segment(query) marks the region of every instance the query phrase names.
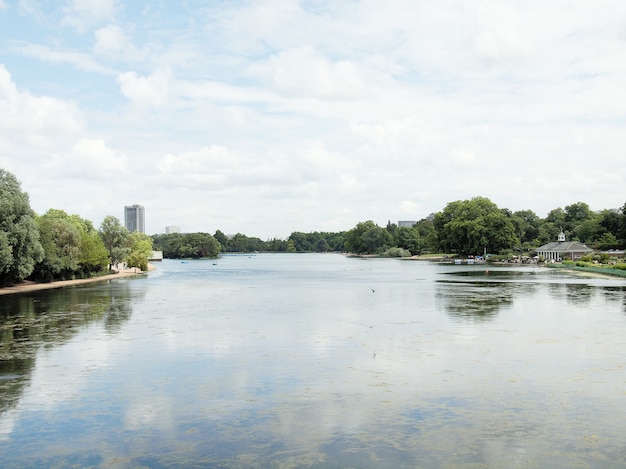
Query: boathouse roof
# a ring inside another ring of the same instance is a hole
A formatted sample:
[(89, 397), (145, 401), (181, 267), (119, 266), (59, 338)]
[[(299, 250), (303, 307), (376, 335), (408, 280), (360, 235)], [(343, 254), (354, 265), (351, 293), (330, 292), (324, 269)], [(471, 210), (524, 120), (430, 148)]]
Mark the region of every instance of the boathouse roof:
[(554, 242), (548, 243), (536, 249), (537, 252), (544, 252), (548, 251), (555, 252), (590, 252), (593, 250), (584, 244), (577, 241), (565, 241), (565, 236), (563, 232), (561, 232), (558, 237), (558, 241)]

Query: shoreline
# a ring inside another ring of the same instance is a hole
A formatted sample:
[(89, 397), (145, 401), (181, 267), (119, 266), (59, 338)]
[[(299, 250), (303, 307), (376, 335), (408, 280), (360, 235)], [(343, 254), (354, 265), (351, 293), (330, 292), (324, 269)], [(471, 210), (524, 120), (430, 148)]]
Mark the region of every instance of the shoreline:
[(156, 269), (150, 263), (148, 267), (148, 272), (142, 271), (136, 271), (133, 269), (121, 269), (116, 273), (82, 279), (77, 279), (57, 281), (44, 283), (40, 283), (31, 281), (24, 281), (19, 284), (7, 287), (0, 288), (0, 296), (6, 295), (33, 292), (42, 290), (55, 289), (85, 284), (101, 282), (118, 279), (145, 275), (149, 272)]

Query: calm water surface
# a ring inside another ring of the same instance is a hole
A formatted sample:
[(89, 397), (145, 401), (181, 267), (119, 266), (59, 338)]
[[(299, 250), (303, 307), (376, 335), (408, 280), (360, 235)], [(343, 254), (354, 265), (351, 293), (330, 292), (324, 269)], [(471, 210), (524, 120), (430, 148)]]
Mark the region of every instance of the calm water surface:
[(146, 278), (123, 279), (102, 284), (0, 297), (0, 467), (403, 467), (418, 468), (547, 467), (626, 467), (626, 281), (618, 279), (588, 278), (548, 268), (439, 265), (425, 262), (347, 258), (337, 254), (227, 256), (215, 261), (164, 261)]

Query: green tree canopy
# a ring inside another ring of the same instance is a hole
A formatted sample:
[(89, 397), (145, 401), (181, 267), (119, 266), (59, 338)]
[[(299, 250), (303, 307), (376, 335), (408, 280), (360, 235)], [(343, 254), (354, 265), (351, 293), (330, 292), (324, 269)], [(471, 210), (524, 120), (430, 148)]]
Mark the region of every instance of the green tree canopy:
[(175, 233), (160, 235), (154, 237), (154, 243), (155, 249), (163, 251), (164, 258), (217, 258), (222, 250), (222, 247), (215, 237), (207, 233), (197, 232), (199, 233)]
[(80, 263), (84, 273), (87, 275), (103, 271), (109, 266), (109, 253), (104, 244), (98, 232), (94, 228), (81, 233), (80, 248)]
[(148, 271), (148, 260), (152, 254), (153, 242), (152, 238), (145, 234), (136, 231), (130, 234), (130, 242), (129, 247), (130, 251), (125, 260), (129, 267), (134, 268), (138, 268), (142, 271)]
[(110, 266), (123, 262), (130, 251), (129, 242), (130, 244), (130, 234), (126, 228), (122, 226), (118, 218), (112, 215), (108, 215), (104, 219), (100, 226), (99, 233), (104, 245), (108, 252)]
[(222, 247), (226, 246), (228, 242), (228, 238), (222, 231), (218, 229), (214, 234), (214, 238), (220, 243)]
[(486, 250), (492, 253), (496, 253), (515, 246), (519, 246), (520, 242), (508, 211), (501, 210), (486, 197), (475, 197), (470, 200), (450, 202), (443, 211), (436, 214), (433, 221), (440, 248), (446, 252), (453, 252), (463, 254), (479, 254)]
[(541, 220), (537, 214), (531, 210), (520, 210), (512, 214), (512, 221), (516, 230), (516, 234), (522, 244), (532, 244), (538, 236), (541, 222)]
[(32, 277), (37, 280), (44, 281), (49, 281), (74, 278), (79, 269), (81, 252), (80, 248), (81, 236), (79, 229), (70, 221), (68, 216), (65, 212), (60, 210), (51, 209), (43, 215), (36, 218), (41, 243), (44, 250), (43, 260), (36, 264)]
[(418, 231), (422, 245), (423, 246), (422, 251), (428, 251), (433, 252), (438, 249), (438, 244), (437, 235), (434, 226), (433, 217), (429, 217), (420, 220), (412, 227)]
[(560, 229), (565, 229), (565, 223), (566, 213), (562, 208), (558, 207), (550, 211), (544, 221), (548, 223), (552, 223), (553, 224)]
[(349, 252), (360, 254), (371, 254), (383, 252), (391, 246), (392, 240), (392, 236), (387, 229), (380, 227), (370, 220), (358, 223), (354, 228), (346, 232), (345, 237), (345, 249)]
[(621, 208), (621, 220), (620, 225), (619, 234), (617, 235), (618, 241), (623, 247), (626, 247), (626, 202)]
[(393, 237), (395, 246), (409, 251), (413, 255), (419, 254), (422, 248), (422, 244), (419, 231), (415, 228), (403, 227), (397, 227), (394, 231)]
[(564, 212), (565, 216), (564, 217), (565, 224), (564, 229), (572, 229), (581, 223), (592, 218), (593, 213), (590, 209), (589, 204), (582, 202), (579, 202), (566, 206)]
[(36, 263), (42, 260), (44, 251), (39, 240), (39, 235), (35, 221), (35, 215), (30, 207), (28, 195), (21, 190), (21, 186), (15, 176), (4, 169), (0, 169), (0, 285), (4, 286), (17, 283), (28, 277), (33, 271)]
[(44, 259), (36, 265), (32, 277), (38, 280), (47, 281), (87, 277), (103, 271), (108, 263), (108, 253), (102, 240), (90, 221), (83, 219), (77, 215), (69, 215), (61, 210), (52, 209), (36, 219), (44, 252)]

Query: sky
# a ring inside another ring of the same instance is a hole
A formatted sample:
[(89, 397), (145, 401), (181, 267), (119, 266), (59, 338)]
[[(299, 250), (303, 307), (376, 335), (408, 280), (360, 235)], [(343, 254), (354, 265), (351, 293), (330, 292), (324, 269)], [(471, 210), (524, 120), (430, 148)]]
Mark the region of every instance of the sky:
[(622, 0), (518, 0), (500, 1), (464, 0), (256, 0), (244, 1), (0, 0), (0, 167), (14, 174), (30, 197), (31, 208), (39, 215), (54, 207), (90, 220), (97, 228), (107, 214), (123, 219), (125, 205), (144, 205), (147, 234), (157, 234), (174, 224), (184, 232), (241, 233), (263, 239), (286, 238), (294, 231), (343, 231), (369, 219), (381, 226), (401, 220), (419, 220), (455, 201), (481, 196), (508, 210), (532, 210), (543, 218), (553, 209), (584, 201), (593, 210), (619, 208), (626, 202), (626, 6)]

